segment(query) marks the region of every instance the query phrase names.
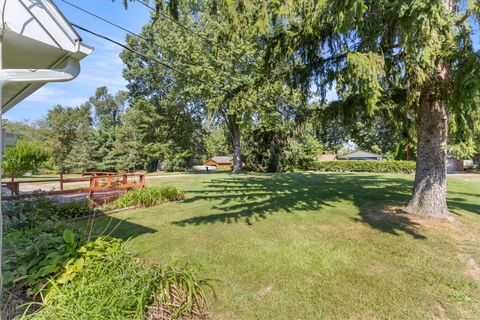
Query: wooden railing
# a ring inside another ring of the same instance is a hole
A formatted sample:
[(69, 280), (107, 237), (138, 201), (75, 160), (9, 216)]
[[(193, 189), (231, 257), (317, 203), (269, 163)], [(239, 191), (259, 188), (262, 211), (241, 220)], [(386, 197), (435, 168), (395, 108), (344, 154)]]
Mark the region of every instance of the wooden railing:
[[(59, 183), (59, 190), (48, 191), (42, 192), (42, 194), (53, 195), (80, 193), (88, 193), (89, 198), (93, 200), (96, 192), (118, 191), (136, 188), (140, 188), (145, 186), (145, 172), (133, 173), (94, 172), (92, 172), (81, 174), (87, 177), (73, 178), (63, 178), (63, 174), (61, 174), (59, 179), (45, 179), (25, 180), (2, 182), (1, 186), (9, 189), (13, 196), (31, 196), (32, 193), (21, 194), (20, 189), (20, 185), (25, 184)], [(88, 187), (73, 188), (67, 189), (66, 190), (65, 185), (82, 182), (88, 183)], [(7, 199), (9, 196), (3, 198)]]

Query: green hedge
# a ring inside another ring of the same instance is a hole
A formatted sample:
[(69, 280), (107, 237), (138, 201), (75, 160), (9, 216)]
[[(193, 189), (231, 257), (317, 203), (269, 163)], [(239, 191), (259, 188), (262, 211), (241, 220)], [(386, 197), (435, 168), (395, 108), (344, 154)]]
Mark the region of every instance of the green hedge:
[(174, 187), (166, 186), (153, 186), (140, 189), (131, 190), (121, 196), (111, 204), (106, 207), (108, 209), (120, 208), (124, 208), (132, 206), (138, 206), (149, 207), (161, 204), (165, 202), (183, 200), (185, 197), (183, 192), (178, 190)]
[(404, 173), (408, 174), (415, 173), (416, 163), (412, 161), (372, 161), (350, 160), (339, 160), (337, 161), (317, 161), (311, 163), (309, 169), (311, 170), (325, 172), (363, 172), (386, 173)]

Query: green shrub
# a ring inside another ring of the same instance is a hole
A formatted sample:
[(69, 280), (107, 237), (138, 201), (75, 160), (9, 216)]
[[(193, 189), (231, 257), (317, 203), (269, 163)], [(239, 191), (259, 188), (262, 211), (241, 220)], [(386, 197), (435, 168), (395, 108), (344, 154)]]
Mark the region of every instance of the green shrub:
[(122, 246), (117, 246), (106, 255), (95, 255), (89, 260), (82, 260), (81, 269), (72, 280), (62, 284), (53, 281), (47, 293), (43, 297), (42, 307), (36, 312), (26, 317), (28, 319), (147, 319), (198, 319), (205, 308), (205, 300), (204, 287), (209, 284), (204, 280), (199, 279), (196, 270), (188, 267), (177, 268), (156, 266), (145, 266), (140, 263), (124, 250)]
[(121, 240), (116, 238), (100, 236), (94, 241), (88, 242), (79, 248), (76, 252), (76, 257), (70, 259), (65, 265), (63, 273), (54, 280), (54, 283), (59, 284), (65, 284), (71, 281), (79, 274), (95, 259), (106, 258), (113, 254), (121, 248)]
[(412, 161), (363, 161), (355, 160), (343, 161), (319, 161), (310, 163), (308, 169), (317, 171), (328, 172), (362, 172), (385, 173), (404, 173), (409, 174), (415, 172), (416, 164)]
[(91, 215), (91, 210), (87, 200), (81, 201), (60, 203), (48, 198), (40, 196), (26, 199), (19, 198), (14, 200), (5, 201), (3, 209), (5, 229), (7, 233), (10, 230), (23, 230), (37, 226), (39, 223), (60, 221), (67, 219)]
[(177, 158), (170, 159), (166, 159), (163, 163), (163, 165), (162, 170), (166, 172), (182, 172), (186, 170), (187, 170), (188, 165), (186, 164), (188, 163), (186, 159), (177, 157)]
[(20, 140), (14, 148), (10, 148), (6, 150), (3, 156), (2, 171), (4, 175), (16, 177), (20, 177), (31, 171), (37, 171), (43, 163), (47, 161), (50, 157), (49, 151), (32, 142)]
[(129, 191), (120, 197), (112, 203), (109, 207), (112, 208), (123, 208), (133, 206), (140, 206), (149, 207), (157, 205), (165, 202), (183, 200), (185, 194), (174, 187), (164, 186), (155, 186), (153, 187), (148, 187), (140, 189), (136, 189)]
[(28, 199), (16, 199), (3, 202), (4, 225), (5, 231), (3, 240), (4, 258), (2, 262), (4, 290), (0, 305), (1, 313), (0, 318), (12, 318), (20, 312), (27, 296), (38, 293), (47, 284), (49, 279), (61, 272), (70, 259), (74, 258), (80, 254), (76, 251), (85, 241), (84, 231), (74, 233), (66, 229), (64, 220), (73, 217), (89, 215), (91, 211), (86, 201), (80, 202), (58, 203), (48, 198), (38, 196)]
[(65, 230), (59, 225), (54, 226), (48, 222), (27, 230), (8, 232), (4, 238), (4, 249), (5, 259), (3, 263), (3, 281), (6, 286), (13, 286), (17, 288), (25, 288), (29, 294), (36, 293), (45, 285), (48, 278), (62, 271), (69, 260), (77, 255), (77, 250), (83, 242), (84, 237), (75, 234), (69, 230)]
[[(10, 315), (6, 318), (12, 318), (20, 312), (25, 299), (39, 293), (46, 294), (51, 286), (63, 284), (70, 282), (94, 259), (107, 257), (120, 248), (120, 239), (101, 237), (92, 242), (86, 242), (86, 237), (79, 233), (75, 234), (69, 230), (62, 231), (60, 225), (54, 226), (42, 224), (27, 231), (9, 233), (5, 238), (5, 260), (3, 266), (3, 277), (5, 288), (3, 300), (0, 304), (4, 312), (3, 316)], [(14, 302), (11, 298), (17, 296), (21, 298)]]
[(76, 251), (84, 242), (85, 237), (65, 229), (65, 219), (89, 215), (91, 211), (88, 205), (87, 201), (59, 203), (44, 197), (35, 197), (27, 199), (16, 199), (5, 202), (3, 211), (5, 232), (4, 241), (4, 250), (5, 258), (3, 262), (4, 282), (7, 286), (14, 286), (18, 289), (27, 290), (31, 293), (37, 292), (45, 283), (48, 278), (58, 273), (71, 258), (77, 255)]

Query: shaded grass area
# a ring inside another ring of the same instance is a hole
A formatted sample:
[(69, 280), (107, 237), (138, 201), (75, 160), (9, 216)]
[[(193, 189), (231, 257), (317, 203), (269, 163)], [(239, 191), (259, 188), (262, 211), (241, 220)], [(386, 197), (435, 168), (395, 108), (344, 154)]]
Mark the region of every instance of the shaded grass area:
[(219, 280), (216, 284), (217, 299), (211, 301), (212, 316), (217, 319), (320, 319), (324, 318), (349, 319), (395, 318), (424, 319), (438, 318), (473, 319), (480, 317), (480, 276), (476, 270), (480, 261), (480, 184), (449, 179), (449, 206), (458, 221), (454, 224), (404, 215), (398, 209), (408, 201), (413, 177), (407, 175), (292, 173), (286, 174), (232, 176), (227, 174), (201, 175), (150, 180), (150, 184), (174, 186), (186, 192), (186, 200), (145, 209), (139, 209), (99, 218), (95, 227), (111, 230), (116, 237), (131, 238), (129, 250), (152, 262), (189, 261), (203, 265), (209, 277)]

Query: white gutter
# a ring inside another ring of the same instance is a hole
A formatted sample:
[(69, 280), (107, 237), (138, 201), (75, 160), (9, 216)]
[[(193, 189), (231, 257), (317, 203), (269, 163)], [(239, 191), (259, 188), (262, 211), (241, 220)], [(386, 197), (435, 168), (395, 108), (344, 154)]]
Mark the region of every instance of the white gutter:
[[(30, 85), (20, 92), (17, 96), (21, 94), (30, 87), (35, 84), (41, 84), (51, 82), (63, 82), (72, 80), (78, 76), (80, 72), (80, 67), (79, 60), (70, 57), (66, 59), (67, 64), (64, 68), (41, 69), (0, 69), (0, 87), (2, 87), (9, 83), (29, 83)], [(10, 101), (5, 104), (0, 112), (3, 114), (8, 111), (11, 107), (10, 103), (16, 99), (14, 96)], [(65, 57), (61, 60), (65, 61)]]
[(80, 64), (78, 60), (72, 58), (68, 58), (66, 67), (55, 69), (0, 69), (0, 87), (2, 87), (9, 83), (37, 83), (60, 82), (70, 81), (76, 78), (80, 72)]

